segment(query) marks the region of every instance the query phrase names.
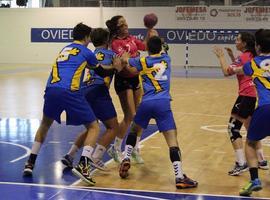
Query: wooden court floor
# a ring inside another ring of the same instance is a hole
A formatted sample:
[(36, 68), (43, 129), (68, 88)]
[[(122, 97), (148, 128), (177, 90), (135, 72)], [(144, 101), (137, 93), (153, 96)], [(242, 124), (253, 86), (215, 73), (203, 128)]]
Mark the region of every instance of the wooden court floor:
[[(148, 140), (143, 143), (141, 151), (146, 164), (140, 165), (133, 164), (130, 173), (130, 177), (126, 180), (121, 180), (118, 176), (118, 165), (112, 162), (108, 165), (111, 170), (111, 173), (96, 172), (95, 179), (97, 183), (96, 187), (109, 188), (119, 188), (157, 191), (180, 192), (211, 194), (238, 195), (239, 188), (244, 185), (249, 178), (249, 174), (245, 173), (237, 177), (231, 177), (226, 174), (230, 170), (234, 163), (234, 156), (231, 145), (226, 132), (226, 126), (231, 108), (237, 95), (237, 83), (235, 79), (178, 78), (174, 77), (171, 84), (172, 106), (178, 130), (178, 137), (182, 151), (183, 164), (183, 168), (186, 174), (199, 182), (198, 188), (186, 190), (176, 190), (174, 186), (174, 179), (172, 167), (169, 160), (168, 149), (164, 140), (160, 133), (156, 134)], [(42, 115), (43, 97), (43, 93), (44, 89), (50, 69), (49, 68), (31, 69), (26, 68), (23, 70), (16, 68), (8, 69), (0, 68), (0, 118), (6, 118), (13, 117), (25, 119), (35, 118), (40, 119)], [(263, 190), (254, 194), (253, 196), (270, 198), (270, 178), (269, 171), (264, 171), (260, 170), (259, 172), (263, 185)], [(118, 99), (113, 89), (110, 89), (121, 121), (122, 115)], [(266, 139), (264, 142), (264, 150), (268, 160), (270, 153), (270, 142)], [(79, 182), (78, 185), (84, 185)]]

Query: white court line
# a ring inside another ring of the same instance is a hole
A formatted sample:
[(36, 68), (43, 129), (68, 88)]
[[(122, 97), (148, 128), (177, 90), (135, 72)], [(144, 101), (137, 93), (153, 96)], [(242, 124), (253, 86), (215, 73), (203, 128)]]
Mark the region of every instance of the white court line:
[(26, 152), (26, 153), (19, 157), (9, 162), (13, 163), (22, 159), (30, 155), (31, 151), (29, 148), (23, 145), (18, 144), (9, 142), (0, 141), (0, 143), (13, 145), (16, 146), (17, 146), (24, 149)]
[[(28, 183), (24, 183), (6, 182), (0, 182), (0, 184), (11, 185), (15, 185), (40, 187), (56, 188), (59, 189), (70, 190), (83, 191), (90, 192), (103, 193), (110, 194), (114, 194), (122, 196), (126, 196), (142, 198), (156, 200), (167, 200), (169, 199), (160, 198), (145, 196), (141, 195), (129, 194), (118, 192), (107, 191), (91, 189), (87, 188), (79, 187), (74, 187), (68, 186), (56, 185), (38, 184)], [(56, 196), (58, 194), (56, 194), (49, 198), (50, 199)]]
[[(106, 191), (106, 190), (121, 191), (128, 191), (141, 192), (156, 193), (175, 194), (185, 195), (198, 196), (202, 196), (221, 197), (229, 197), (239, 199), (239, 198), (243, 199), (247, 199), (251, 200), (253, 198), (249, 197), (240, 196), (232, 195), (222, 195), (216, 194), (218, 195), (213, 194), (201, 193), (197, 193), (177, 192), (160, 191), (156, 190), (155, 191), (149, 190), (144, 190), (126, 189), (112, 188), (96, 187), (92, 187), (96, 189), (91, 189), (88, 187), (77, 186), (57, 185), (40, 184), (28, 183), (7, 182), (0, 182), (0, 184), (7, 185), (20, 185), (25, 186), (44, 187), (53, 188), (70, 190), (85, 191), (97, 192), (104, 193), (113, 194), (117, 194), (125, 196), (130, 196), (147, 198), (155, 200), (166, 200), (168, 199), (164, 199), (146, 196), (135, 195), (122, 193)], [(268, 199), (270, 198), (264, 197), (254, 197), (257, 199)]]

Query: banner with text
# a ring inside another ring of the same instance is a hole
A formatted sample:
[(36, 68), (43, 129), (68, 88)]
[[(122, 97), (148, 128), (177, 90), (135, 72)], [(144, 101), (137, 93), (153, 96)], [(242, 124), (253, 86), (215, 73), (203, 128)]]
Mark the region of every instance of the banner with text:
[[(239, 30), (233, 29), (156, 29), (161, 37), (164, 38), (164, 41), (170, 44), (183, 44), (187, 43), (192, 44), (234, 44), (237, 36), (239, 32), (244, 31), (250, 32), (254, 32), (257, 30), (237, 29)], [(72, 42), (72, 28), (31, 28), (31, 42), (53, 43), (57, 43), (61, 42), (64, 43), (68, 42)], [(143, 40), (146, 34), (146, 29), (133, 29), (129, 29), (130, 34), (134, 35), (139, 39)]]
[(262, 22), (266, 22), (270, 23), (270, 6), (195, 6), (177, 5), (175, 11), (176, 21), (183, 22), (188, 22), (186, 21), (194, 22), (198, 22), (229, 23), (233, 22), (246, 23)]

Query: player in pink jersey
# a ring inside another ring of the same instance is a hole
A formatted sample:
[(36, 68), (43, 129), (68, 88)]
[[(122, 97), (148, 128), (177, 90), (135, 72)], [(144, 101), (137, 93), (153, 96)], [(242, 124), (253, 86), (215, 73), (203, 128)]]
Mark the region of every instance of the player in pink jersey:
[[(238, 34), (235, 42), (237, 50), (242, 51), (241, 55), (235, 58), (231, 49), (229, 48), (225, 48), (228, 54), (232, 61), (232, 64), (228, 65), (225, 59), (223, 50), (221, 48), (214, 46), (214, 52), (219, 60), (224, 76), (230, 76), (236, 74), (238, 80), (239, 88), (238, 93), (239, 95), (232, 109), (231, 114), (228, 125), (228, 131), (233, 148), (235, 152), (236, 160), (234, 168), (228, 172), (229, 175), (234, 176), (241, 174), (243, 172), (248, 170), (244, 152), (243, 147), (242, 137), (240, 133), (240, 130), (243, 124), (247, 130), (249, 126), (251, 118), (255, 108), (256, 102), (256, 91), (255, 87), (251, 78), (243, 74), (242, 67), (245, 63), (249, 62), (256, 55), (255, 46), (255, 39), (253, 35), (247, 32), (242, 32)], [(259, 159), (259, 167), (262, 169), (268, 169), (269, 167), (267, 162), (264, 157), (262, 147), (260, 141), (256, 147), (257, 151), (257, 155)]]
[[(115, 140), (114, 144), (108, 151), (109, 155), (113, 157), (116, 162), (121, 162), (121, 147), (123, 139), (126, 133), (128, 128), (132, 121), (134, 117), (142, 95), (142, 91), (140, 87), (139, 76), (138, 74), (134, 76), (134, 75), (123, 69), (120, 73), (116, 74), (115, 79), (114, 86), (117, 94), (118, 94), (124, 115), (124, 119), (120, 122), (120, 130)], [(147, 35), (144, 41), (139, 40), (134, 36), (129, 34), (128, 28), (128, 24), (123, 16), (117, 15), (106, 21), (106, 24), (111, 34), (111, 49), (119, 55), (121, 55), (125, 52), (129, 53), (131, 57), (135, 57), (139, 56), (139, 51), (145, 51), (145, 41), (150, 37), (158, 33), (153, 29), (148, 29)], [(143, 163), (143, 160), (139, 154), (138, 148), (140, 137), (138, 137), (132, 156), (137, 163)]]

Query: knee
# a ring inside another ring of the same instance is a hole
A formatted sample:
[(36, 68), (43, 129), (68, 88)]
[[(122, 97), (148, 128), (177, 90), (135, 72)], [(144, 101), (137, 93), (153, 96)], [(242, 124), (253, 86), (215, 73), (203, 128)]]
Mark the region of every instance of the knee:
[(233, 142), (239, 138), (243, 138), (242, 137), (240, 133), (241, 128), (243, 123), (240, 121), (232, 117), (231, 117), (228, 124), (228, 132), (231, 142)]

